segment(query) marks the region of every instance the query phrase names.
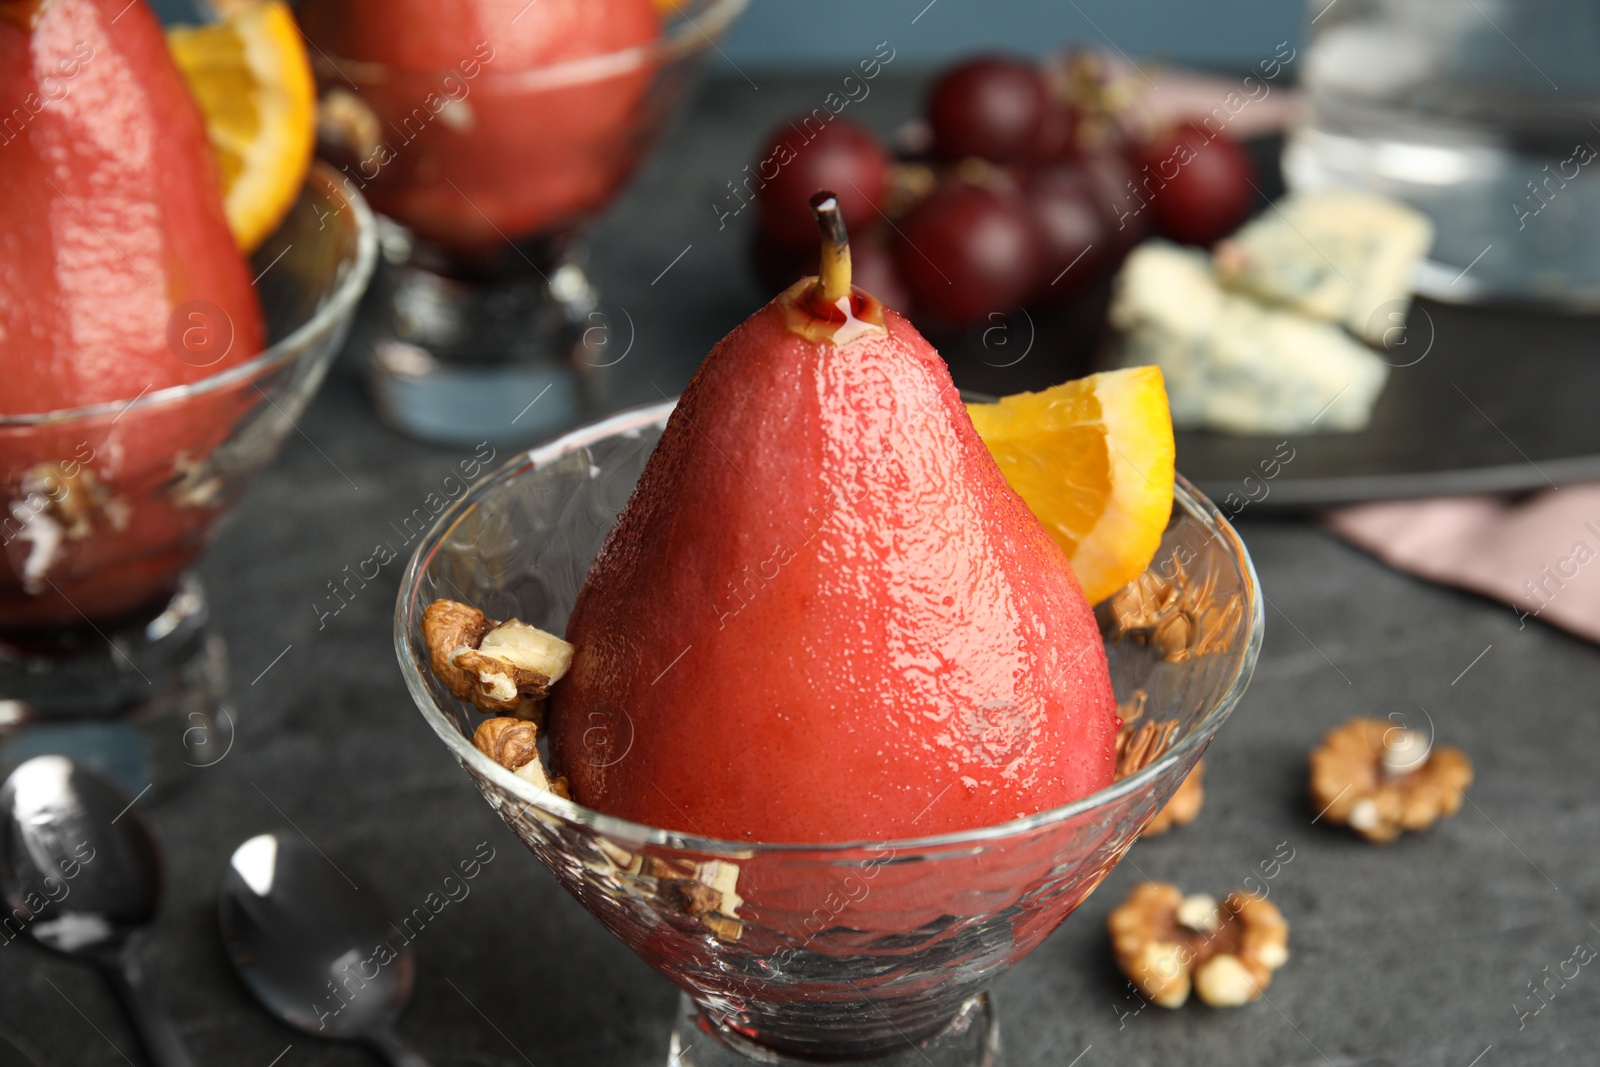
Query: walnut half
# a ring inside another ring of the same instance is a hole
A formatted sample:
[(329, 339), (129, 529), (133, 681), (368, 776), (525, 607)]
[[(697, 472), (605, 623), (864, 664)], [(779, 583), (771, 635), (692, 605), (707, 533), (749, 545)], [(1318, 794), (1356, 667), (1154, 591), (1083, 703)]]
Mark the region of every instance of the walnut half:
[(574, 647), (558, 637), (515, 619), (497, 625), (476, 608), (452, 600), (435, 600), (424, 612), (422, 627), (433, 670), (458, 698), (471, 701), (482, 712), (516, 713), (521, 718), (534, 718), (535, 709), (527, 704), (545, 699), (551, 686), (570, 668)]
[(533, 722), (509, 717), (495, 717), (483, 721), (475, 731), (473, 742), (476, 748), (500, 765), (535, 786), (571, 800), (567, 779), (563, 777), (549, 779), (542, 764), (537, 747), (537, 727)]
[(1206, 894), (1184, 895), (1176, 885), (1144, 881), (1107, 918), (1118, 966), (1144, 997), (1161, 1006), (1175, 1009), (1186, 1002), (1192, 990), (1204, 1003), (1216, 1007), (1238, 1006), (1256, 999), (1270, 983), (1274, 972), (1288, 960), (1288, 925), (1278, 908), (1263, 897), (1240, 892), (1232, 893), (1220, 903)]
[(1400, 728), (1385, 719), (1358, 717), (1331, 731), (1310, 757), (1310, 792), (1313, 803), (1329, 823), (1346, 825), (1371, 842), (1390, 843), (1405, 830), (1418, 831), (1458, 811), (1473, 777), (1472, 763), (1460, 749), (1431, 745), (1419, 731)]

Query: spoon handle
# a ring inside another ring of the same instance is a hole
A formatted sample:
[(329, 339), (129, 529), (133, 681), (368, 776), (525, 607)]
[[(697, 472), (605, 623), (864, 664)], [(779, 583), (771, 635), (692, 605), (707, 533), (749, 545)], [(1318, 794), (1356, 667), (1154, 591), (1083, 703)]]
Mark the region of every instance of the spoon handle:
[(196, 1067), (182, 1042), (168, 1012), (155, 993), (136, 952), (123, 950), (115, 959), (106, 961), (105, 969), (134, 1023), (147, 1057), (155, 1067)]
[(431, 1062), (424, 1056), (404, 1037), (392, 1027), (375, 1031), (368, 1036), (368, 1042), (394, 1067), (432, 1067)]

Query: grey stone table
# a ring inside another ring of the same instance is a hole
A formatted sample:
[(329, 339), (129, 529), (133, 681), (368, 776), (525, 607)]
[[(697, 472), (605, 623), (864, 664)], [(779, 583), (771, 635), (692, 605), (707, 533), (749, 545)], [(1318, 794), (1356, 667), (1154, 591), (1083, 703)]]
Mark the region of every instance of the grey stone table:
[[(1599, 655), (1593, 647), (1533, 623), (1522, 630), (1510, 609), (1398, 575), (1307, 523), (1254, 521), (1247, 511), (1241, 524), (1269, 600), (1266, 643), (1252, 687), (1210, 751), (1206, 809), (1195, 824), (1141, 844), (1052, 939), (997, 985), (1007, 1062), (1014, 1065), (1301, 1065), (1451, 1067), (1594, 1063), (1600, 1040), (1600, 963), (1533, 999), (1529, 987), (1557, 971), (1580, 943), (1600, 946)], [(410, 443), (377, 425), (352, 368), (334, 374), (271, 471), (253, 488), (202, 567), (231, 656), (239, 732), (231, 754), (147, 812), (165, 847), (171, 884), (150, 962), (201, 1064), (249, 1067), (374, 1064), (366, 1052), (290, 1032), (260, 1012), (232, 976), (215, 933), (214, 889), (232, 847), (262, 830), (295, 832), (365, 873), (399, 911), (418, 906), (483, 841), (494, 853), (464, 900), (447, 905), (417, 937), (418, 987), (403, 1030), (443, 1064), (633, 1067), (662, 1064), (677, 992), (589, 919), (512, 837), (433, 736), (405, 694), (389, 641), (401, 560), (389, 564), (337, 614), (318, 620), (328, 583), (362, 560), (472, 452)], [(637, 346), (620, 367), (620, 404), (677, 392), (707, 348), (764, 299), (744, 267), (747, 212), (719, 230), (713, 207), (775, 117), (818, 104), (832, 80), (780, 79), (752, 71), (759, 90), (738, 76), (715, 80), (596, 235), (596, 274), (637, 323)], [(1269, 890), (1291, 923), (1291, 959), (1261, 1002), (1236, 1010), (1138, 1008), (1114, 969), (1104, 928), (1106, 913), (1141, 876), (1221, 894), (1293, 849)], [(1380, 849), (1314, 821), (1305, 794), (1306, 752), (1329, 727), (1394, 699), (1427, 708), (1441, 738), (1470, 752), (1479, 775), (1463, 813), (1423, 835)], [(0, 1021), (61, 1065), (110, 1067), (140, 1060), (129, 1026), (99, 977), (22, 941), (7, 945), (0, 966)], [(918, 81), (881, 78), (854, 113), (887, 128), (913, 108)]]

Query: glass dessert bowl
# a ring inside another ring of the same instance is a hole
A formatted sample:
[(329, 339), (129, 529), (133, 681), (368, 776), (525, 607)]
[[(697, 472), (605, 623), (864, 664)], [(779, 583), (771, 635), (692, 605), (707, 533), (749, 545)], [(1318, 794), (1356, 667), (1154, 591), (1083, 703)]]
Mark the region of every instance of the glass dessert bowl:
[(685, 0), (658, 6), (660, 34), (630, 47), (530, 66), (518, 66), (512, 47), (487, 41), (464, 48), (452, 67), (400, 66), (342, 54), (399, 47), (392, 41), (370, 41), (330, 18), (327, 41), (308, 12), (307, 31), (320, 52), (315, 61), (322, 119), (319, 151), (365, 194), (381, 217), (385, 268), (379, 275), (385, 328), (374, 343), (370, 372), (375, 402), (386, 421), (412, 435), (436, 441), (476, 443), (490, 430), (502, 441), (545, 437), (592, 410), (606, 368), (628, 344), (625, 322), (615, 322), (583, 269), (582, 232), (601, 214), (654, 146), (713, 48), (748, 0)]
[[(377, 256), (374, 221), (364, 202), (324, 166), (313, 167), (289, 216), (250, 257), (269, 342), (257, 356), (187, 385), (151, 390), (133, 399), (59, 411), (0, 417), (0, 489), (7, 505), (0, 522), (7, 566), (0, 567), (0, 731), (37, 720), (154, 716), (169, 727), (159, 750), (203, 766), (204, 733), (225, 697), (219, 641), (206, 635), (206, 596), (189, 569), (251, 477), (270, 462), (325, 375), (347, 332)], [(130, 769), (126, 754), (104, 756), (134, 789), (169, 780), (171, 767), (149, 773)], [(168, 331), (176, 358), (221, 360), (214, 347)], [(215, 332), (226, 328), (202, 309), (176, 327)], [(139, 764), (154, 758), (137, 747)]]
[[(1176, 648), (1148, 612), (1097, 608), (1118, 701), (1130, 709), (1130, 749), (1141, 752), (1115, 784), (1072, 804), (994, 826), (933, 837), (811, 845), (716, 840), (645, 826), (593, 811), (533, 785), (487, 757), (471, 741), (481, 715), (434, 677), (420, 627), (423, 612), (436, 598), (460, 599), (499, 619), (516, 618), (560, 634), (594, 556), (626, 501), (673, 407), (670, 401), (619, 414), (535, 449), (477, 485), (441, 518), (409, 562), (396, 609), (396, 649), (407, 684), (424, 716), (505, 821), (572, 894), (615, 935), (684, 990), (691, 1003), (673, 1036), (673, 1065), (830, 1061), (967, 1065), (992, 1062), (999, 1031), (984, 991), (993, 979), (1039, 945), (1095, 888), (1182, 782), (1241, 697), (1260, 649), (1263, 607), (1246, 548), (1216, 509), (1180, 478), (1161, 548), (1134, 587), (1173, 594), (1159, 600), (1186, 613), (1189, 638)], [(595, 758), (618, 759), (632, 738), (594, 738)], [(995, 721), (993, 745), (1009, 745), (1015, 724)]]

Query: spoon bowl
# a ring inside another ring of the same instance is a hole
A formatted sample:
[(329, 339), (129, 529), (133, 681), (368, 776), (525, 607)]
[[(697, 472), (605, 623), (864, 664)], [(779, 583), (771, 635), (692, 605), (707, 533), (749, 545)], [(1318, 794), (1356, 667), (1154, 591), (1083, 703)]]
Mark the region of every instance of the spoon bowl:
[(149, 1058), (160, 1067), (192, 1067), (171, 1020), (154, 995), (139, 958), (143, 929), (155, 918), (163, 886), (157, 845), (131, 800), (116, 785), (60, 755), (44, 755), (23, 762), (0, 787), (0, 811), (7, 817), (0, 833), (0, 895), (34, 941), (65, 954), (87, 958), (101, 967), (116, 987), (136, 1025)]
[(219, 921), (223, 943), (241, 980), (268, 1011), (295, 1028), (322, 1038), (365, 1041), (399, 1067), (425, 1067), (426, 1062), (395, 1029), (411, 994), (415, 975), (414, 957), (381, 898), (355, 882), (321, 852), (300, 839), (269, 833), (248, 839), (234, 851), (219, 891)]
[(129, 802), (118, 788), (62, 756), (41, 756), (21, 764), (0, 789), (0, 809), (8, 814), (0, 856), (0, 885), (7, 903), (32, 915), (28, 931), (41, 944), (68, 954), (88, 954), (118, 949), (133, 932), (153, 920), (161, 894), (161, 876), (155, 843), (138, 816), (127, 810)]

